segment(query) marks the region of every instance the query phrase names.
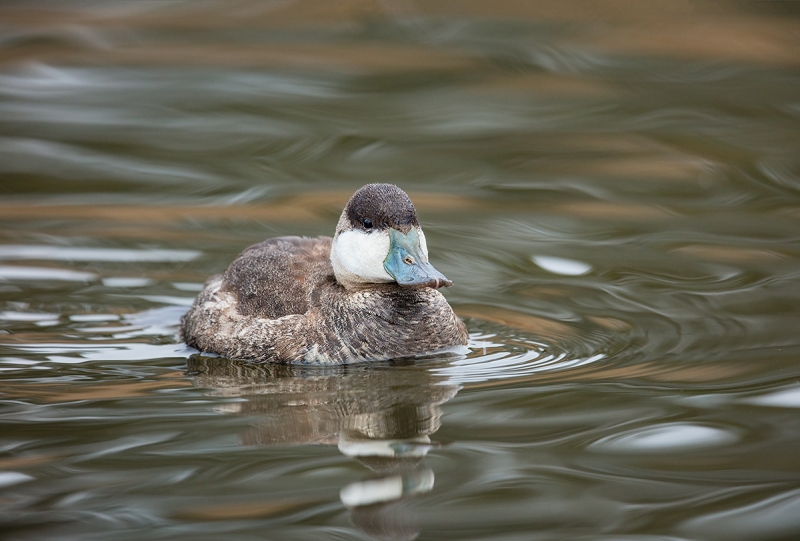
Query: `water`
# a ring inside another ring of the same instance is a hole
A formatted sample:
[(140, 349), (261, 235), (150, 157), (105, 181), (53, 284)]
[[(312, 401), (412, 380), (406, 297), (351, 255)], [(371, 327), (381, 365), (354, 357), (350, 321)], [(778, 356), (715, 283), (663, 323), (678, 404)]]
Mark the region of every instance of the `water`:
[[(797, 8), (790, 2), (605, 2), (580, 3), (292, 2), (9, 2), (0, 7), (0, 526), (3, 539), (398, 539), (789, 540), (800, 536), (800, 307), (800, 82)], [(445, 294), (471, 332), (470, 354), (338, 368), (259, 366), (196, 355), (177, 340), (177, 322), (208, 276), (223, 269), (241, 249), (268, 236), (332, 234), (344, 201), (362, 184), (394, 182), (409, 192), (418, 209), (436, 267), (456, 283)]]

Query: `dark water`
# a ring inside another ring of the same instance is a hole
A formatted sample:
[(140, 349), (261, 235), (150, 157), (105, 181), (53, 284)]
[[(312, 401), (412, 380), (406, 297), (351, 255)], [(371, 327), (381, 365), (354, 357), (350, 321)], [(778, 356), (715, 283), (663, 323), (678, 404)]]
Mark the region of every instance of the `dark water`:
[[(800, 24), (795, 2), (635, 2), (595, 2), (263, 2), (5, 2), (0, 9), (0, 536), (4, 539), (407, 539), (786, 540), (800, 537)], [(331, 369), (260, 366), (198, 356), (177, 341), (177, 321), (208, 275), (221, 271), (243, 247), (270, 236), (331, 234), (343, 204), (357, 187), (375, 181), (394, 182), (409, 192), (419, 211), (435, 265), (456, 283), (445, 294), (471, 331), (471, 354)]]

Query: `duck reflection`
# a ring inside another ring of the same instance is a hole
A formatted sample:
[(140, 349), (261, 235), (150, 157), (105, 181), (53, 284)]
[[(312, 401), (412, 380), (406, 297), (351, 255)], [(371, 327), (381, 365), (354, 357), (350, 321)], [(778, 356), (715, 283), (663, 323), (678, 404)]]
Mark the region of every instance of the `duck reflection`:
[(444, 378), (435, 376), (428, 370), (414, 368), (413, 361), (364, 366), (308, 367), (269, 364), (260, 365), (195, 355), (188, 360), (189, 369), (197, 386), (208, 388), (217, 396), (247, 397), (246, 401), (224, 405), (226, 412), (258, 416), (258, 424), (241, 436), (245, 445), (335, 444), (341, 452), (356, 459), (371, 471), (366, 478), (343, 487), (339, 498), (349, 510), (353, 524), (364, 532), (381, 539), (415, 539), (419, 532), (402, 504), (407, 498), (433, 490), (434, 473), (423, 461), (431, 446), (430, 436), (441, 426), (441, 405), (455, 396), (460, 387), (446, 384)]

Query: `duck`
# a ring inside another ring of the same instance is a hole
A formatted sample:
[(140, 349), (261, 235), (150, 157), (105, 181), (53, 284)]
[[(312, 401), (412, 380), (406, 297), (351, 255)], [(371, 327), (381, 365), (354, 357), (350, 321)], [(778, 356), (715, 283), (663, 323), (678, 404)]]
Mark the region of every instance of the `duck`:
[(271, 238), (246, 248), (221, 274), (210, 277), (180, 323), (181, 338), (190, 348), (227, 358), (263, 363), (337, 365), (423, 356), (450, 350), (465, 349), (468, 339), (467, 327), (454, 312), (439, 289), (453, 283), (430, 264), (426, 239), (411, 200), (403, 190), (392, 184), (377, 183), (364, 186), (355, 192), (342, 211), (333, 237), (314, 238), (291, 236)]

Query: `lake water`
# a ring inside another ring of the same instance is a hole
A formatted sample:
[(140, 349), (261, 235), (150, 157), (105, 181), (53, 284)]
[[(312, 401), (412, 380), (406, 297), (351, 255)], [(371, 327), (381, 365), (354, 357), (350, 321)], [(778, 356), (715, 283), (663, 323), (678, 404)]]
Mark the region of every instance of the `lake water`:
[[(221, 2), (9, 1), (0, 6), (0, 530), (2, 539), (151, 540), (176, 539), (367, 540), (788, 540), (800, 537), (800, 14), (796, 2), (472, 1)], [(178, 321), (208, 276), (221, 271), (244, 247), (273, 235), (331, 235), (343, 205), (358, 186), (389, 181), (405, 189), (416, 204), (435, 266), (456, 283), (444, 293), (471, 333), (470, 354), (332, 368), (262, 366), (198, 355), (178, 341)]]

